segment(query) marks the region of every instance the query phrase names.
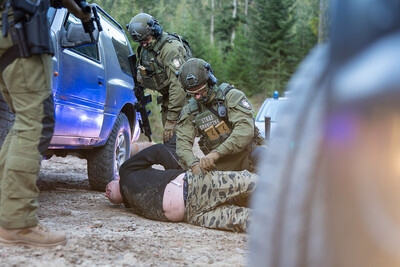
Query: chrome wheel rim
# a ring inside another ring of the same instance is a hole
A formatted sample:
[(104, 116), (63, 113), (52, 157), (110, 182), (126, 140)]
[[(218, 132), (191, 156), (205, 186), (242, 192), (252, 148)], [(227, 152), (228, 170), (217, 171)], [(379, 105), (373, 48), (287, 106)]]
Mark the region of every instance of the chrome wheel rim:
[(117, 137), (116, 140), (115, 158), (115, 162), (114, 166), (115, 172), (116, 177), (119, 177), (119, 169), (122, 164), (127, 158), (128, 155), (127, 154), (128, 149), (127, 144), (128, 146), (127, 139), (127, 138), (124, 132), (120, 132)]

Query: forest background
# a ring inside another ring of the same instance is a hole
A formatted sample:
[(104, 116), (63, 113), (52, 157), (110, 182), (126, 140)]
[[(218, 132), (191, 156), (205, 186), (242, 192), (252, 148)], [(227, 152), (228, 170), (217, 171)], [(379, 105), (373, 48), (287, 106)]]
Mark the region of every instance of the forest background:
[[(329, 22), (328, 9), (328, 0), (135, 0), (91, 0), (87, 2), (95, 2), (119, 22), (123, 26), (129, 23), (132, 17), (139, 13), (144, 12), (154, 16), (166, 32), (175, 32), (182, 36), (189, 41), (194, 57), (202, 58), (211, 64), (214, 73), (220, 82), (226, 82), (232, 84), (238, 89), (242, 90), (250, 99), (257, 111), (265, 98), (271, 97), (274, 91), (278, 91), (282, 94), (288, 81), (300, 62), (317, 43), (326, 40), (328, 33), (327, 26)], [(153, 130), (153, 138), (157, 142), (161, 141), (162, 126), (158, 115), (159, 110), (154, 101), (149, 105), (153, 113), (150, 118)], [(132, 49), (136, 50), (138, 44), (131, 41)]]

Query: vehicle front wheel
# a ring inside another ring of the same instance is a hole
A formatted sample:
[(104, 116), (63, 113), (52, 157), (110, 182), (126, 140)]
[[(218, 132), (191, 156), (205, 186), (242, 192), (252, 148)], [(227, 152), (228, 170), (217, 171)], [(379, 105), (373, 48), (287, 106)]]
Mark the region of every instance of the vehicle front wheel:
[(104, 146), (93, 150), (87, 157), (87, 161), (88, 177), (91, 188), (95, 190), (104, 191), (107, 184), (114, 179), (119, 178), (119, 169), (123, 162), (129, 158), (130, 156), (131, 131), (128, 119), (124, 113), (120, 113), (114, 126), (109, 138)]

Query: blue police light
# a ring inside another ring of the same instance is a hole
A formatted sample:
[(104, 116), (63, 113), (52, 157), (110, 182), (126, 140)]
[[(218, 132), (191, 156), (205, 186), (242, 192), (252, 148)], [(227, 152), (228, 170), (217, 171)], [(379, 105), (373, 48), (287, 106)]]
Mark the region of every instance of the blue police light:
[(274, 99), (278, 99), (279, 97), (279, 92), (278, 91), (274, 91), (273, 96)]

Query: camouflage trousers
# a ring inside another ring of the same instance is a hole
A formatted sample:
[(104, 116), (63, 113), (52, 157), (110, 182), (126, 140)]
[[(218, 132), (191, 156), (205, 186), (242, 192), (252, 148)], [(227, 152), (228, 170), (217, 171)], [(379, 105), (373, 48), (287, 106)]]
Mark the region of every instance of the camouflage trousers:
[(244, 198), (248, 198), (255, 188), (257, 175), (244, 170), (245, 171), (211, 171), (204, 175), (193, 175), (192, 171), (187, 171), (186, 177), (188, 185), (188, 192), (186, 200), (185, 221), (192, 224), (205, 227), (232, 231), (237, 232), (244, 232), (248, 230), (248, 223), (251, 210), (247, 207), (237, 205), (235, 201)]

